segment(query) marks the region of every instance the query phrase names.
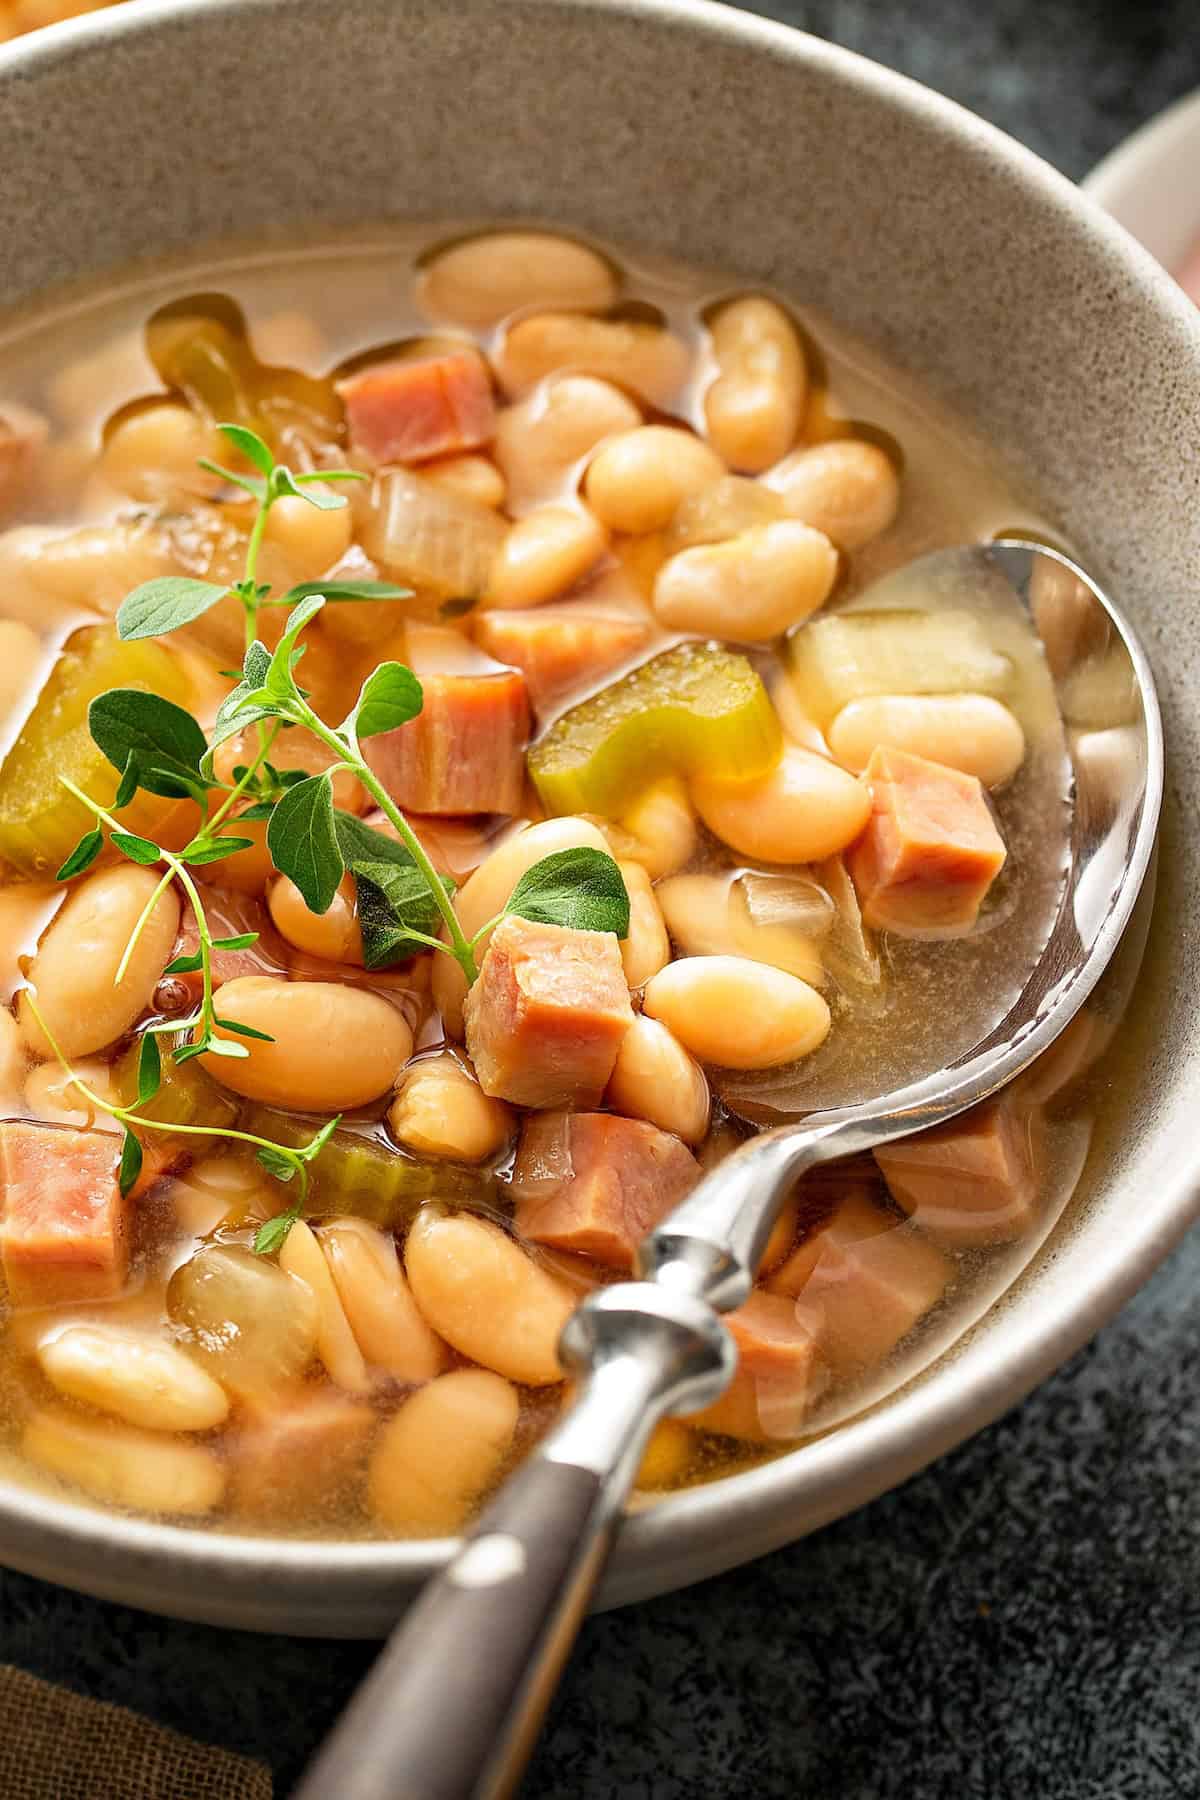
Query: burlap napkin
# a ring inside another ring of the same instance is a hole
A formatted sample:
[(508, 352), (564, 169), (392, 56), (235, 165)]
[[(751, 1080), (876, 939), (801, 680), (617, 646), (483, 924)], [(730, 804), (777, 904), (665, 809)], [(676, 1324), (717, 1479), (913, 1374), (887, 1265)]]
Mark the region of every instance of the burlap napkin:
[(87, 1699), (44, 1682), (11, 1666), (0, 1665), (0, 1795), (3, 1800), (273, 1800), (273, 1779), (264, 1764), (198, 1742), (154, 1724), (118, 1706)]

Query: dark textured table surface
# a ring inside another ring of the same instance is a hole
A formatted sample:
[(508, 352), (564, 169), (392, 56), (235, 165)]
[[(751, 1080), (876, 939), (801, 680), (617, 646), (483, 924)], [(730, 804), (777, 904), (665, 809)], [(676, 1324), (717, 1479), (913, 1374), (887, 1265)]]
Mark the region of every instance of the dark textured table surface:
[[(1200, 1504), (1200, 1327), (1193, 1299), (1200, 1277), (1200, 1236), (1194, 1235), (1118, 1320), (1024, 1406), (907, 1486), (817, 1536), (727, 1578), (588, 1623), (524, 1791), (535, 1800), (717, 1800), (732, 1795), (844, 1800), (1150, 1800), (1200, 1795)], [(1200, 83), (1200, 33), (1192, 0), (818, 0), (756, 6), (912, 74), (1004, 127), (1074, 177), (1167, 102)], [(0, 1576), (0, 1657), (97, 1697), (125, 1703), (189, 1733), (270, 1760), (281, 1796), (369, 1661), (369, 1647), (241, 1637), (101, 1605), (12, 1574)]]

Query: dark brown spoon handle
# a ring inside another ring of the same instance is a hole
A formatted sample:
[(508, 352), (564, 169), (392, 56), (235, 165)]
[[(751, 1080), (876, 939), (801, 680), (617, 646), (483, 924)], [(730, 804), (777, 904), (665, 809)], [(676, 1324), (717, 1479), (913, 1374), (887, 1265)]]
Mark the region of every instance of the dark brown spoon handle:
[(306, 1800), (458, 1800), (509, 1793), (522, 1770), (612, 1540), (612, 1521), (597, 1531), (592, 1524), (605, 1486), (592, 1470), (538, 1459), (526, 1465), (503, 1491), (449, 1569), (429, 1584), (389, 1643), (296, 1792)]

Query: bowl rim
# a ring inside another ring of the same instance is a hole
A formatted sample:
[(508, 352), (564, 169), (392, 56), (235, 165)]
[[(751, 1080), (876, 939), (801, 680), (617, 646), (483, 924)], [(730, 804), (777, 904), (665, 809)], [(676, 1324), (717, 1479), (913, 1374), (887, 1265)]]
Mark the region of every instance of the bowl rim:
[[(830, 1520), (895, 1486), (999, 1415), (1085, 1343), (1152, 1273), (1200, 1211), (1200, 1169), (1179, 1167), (1130, 1211), (1125, 1232), (1097, 1243), (1087, 1285), (1068, 1290), (1017, 1333), (1007, 1317), (1013, 1287), (917, 1380), (829, 1435), (755, 1468), (675, 1494), (627, 1517), (601, 1595), (601, 1604), (621, 1603), (729, 1568), (799, 1535)], [(106, 1596), (188, 1616), (255, 1624), (244, 1616), (248, 1581), (265, 1588), (259, 1629), (374, 1631), (398, 1611), (413, 1584), (445, 1563), (456, 1541), (320, 1540), (204, 1530), (126, 1515), (0, 1479), (0, 1544), (10, 1565)], [(1007, 134), (917, 81), (806, 32), (707, 0), (537, 0), (540, 7), (603, 18), (609, 14), (657, 27), (730, 40), (780, 61), (800, 64), (953, 141), (956, 154), (1003, 167), (1078, 233), (1090, 236), (1133, 277), (1147, 301), (1200, 343), (1200, 317), (1150, 255), (1061, 174)], [(85, 55), (95, 46), (138, 37), (197, 15), (260, 13), (284, 13), (290, 0), (127, 0), (126, 4), (52, 26), (0, 46), (0, 83), (7, 84)], [(181, 1570), (194, 1589), (194, 1601), (172, 1600)], [(288, 1608), (317, 1617), (316, 1590), (321, 1589), (322, 1622), (299, 1624)]]

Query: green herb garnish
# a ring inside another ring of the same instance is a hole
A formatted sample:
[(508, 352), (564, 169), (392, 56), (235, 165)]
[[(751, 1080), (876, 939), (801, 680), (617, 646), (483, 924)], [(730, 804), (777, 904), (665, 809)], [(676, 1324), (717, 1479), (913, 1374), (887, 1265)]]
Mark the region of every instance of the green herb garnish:
[[(139, 1112), (159, 1091), (162, 1067), (158, 1038), (172, 1032), (180, 1039), (167, 1052), (177, 1064), (204, 1053), (232, 1058), (249, 1055), (244, 1039), (264, 1039), (265, 1033), (218, 1014), (211, 963), (214, 950), (248, 948), (257, 934), (214, 940), (191, 868), (237, 855), (253, 841), (236, 833), (240, 820), (267, 820), (266, 841), (276, 868), (294, 882), (312, 912), (327, 911), (347, 873), (355, 882), (366, 967), (389, 967), (426, 948), (454, 957), (470, 984), (478, 978), (476, 950), (496, 918), (468, 939), (452, 905), (453, 884), (438, 875), (413, 828), (362, 755), (360, 740), (396, 729), (418, 716), (424, 702), (420, 681), (405, 664), (385, 662), (370, 672), (347, 718), (334, 728), (318, 717), (296, 675), (303, 662), (302, 634), (327, 603), (360, 603), (409, 597), (410, 590), (382, 581), (301, 583), (277, 599), (257, 579), (257, 562), (270, 509), (286, 495), (325, 509), (347, 504), (319, 484), (363, 479), (352, 469), (296, 474), (275, 461), (266, 443), (243, 425), (225, 424), (218, 428), (257, 474), (241, 474), (205, 460), (201, 465), (256, 499), (242, 579), (228, 586), (185, 578), (161, 577), (130, 592), (116, 615), (121, 639), (159, 636), (188, 625), (230, 594), (240, 599), (245, 619), (245, 659), (208, 735), (186, 710), (152, 693), (122, 688), (99, 695), (88, 710), (91, 736), (122, 777), (113, 808), (126, 806), (140, 788), (159, 796), (194, 798), (202, 809), (203, 825), (179, 852), (122, 829), (119, 821), (65, 777), (63, 783), (97, 820), (58, 870), (61, 881), (87, 870), (103, 848), (105, 828), (112, 846), (135, 864), (164, 866), (164, 874), (130, 936), (117, 977), (119, 981), (160, 895), (174, 881), (180, 886), (195, 920), (199, 950), (174, 959), (167, 974), (200, 973), (202, 994), (192, 1016), (146, 1027), (139, 1060), (137, 1101), (130, 1108), (109, 1104), (91, 1091), (49, 1041), (77, 1089), (125, 1127), (119, 1180), (126, 1193), (142, 1171), (140, 1129), (225, 1138), (254, 1145), (258, 1161), (280, 1182), (298, 1181), (295, 1202), (259, 1229), (254, 1247), (261, 1255), (276, 1252), (303, 1211), (310, 1165), (339, 1123), (333, 1118), (299, 1148), (222, 1126), (165, 1125)], [(617, 864), (603, 852), (578, 848), (547, 857), (523, 876), (504, 910), (533, 920), (628, 935), (629, 901)], [(317, 775), (274, 767), (269, 752), (282, 729), (304, 729), (333, 754), (331, 768)], [(394, 838), (333, 807), (333, 775), (350, 771), (374, 799), (396, 834)], [(213, 752), (251, 725), (259, 727), (259, 753), (224, 784), (215, 775)], [(257, 638), (258, 613), (264, 605), (289, 607), (288, 624), (273, 652)]]

